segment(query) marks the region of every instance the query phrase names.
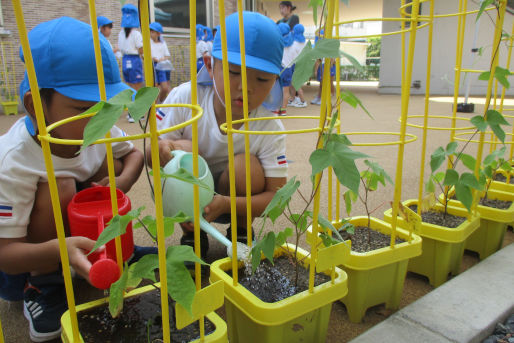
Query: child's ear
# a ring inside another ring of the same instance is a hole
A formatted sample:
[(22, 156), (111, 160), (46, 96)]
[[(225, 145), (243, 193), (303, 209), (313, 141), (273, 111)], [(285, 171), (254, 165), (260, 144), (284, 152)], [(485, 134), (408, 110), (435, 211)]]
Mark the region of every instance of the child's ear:
[(204, 64), (207, 69), (208, 72), (211, 78), (213, 78), (213, 58), (207, 54), (206, 53), (203, 57)]
[(23, 97), (23, 102), (24, 106), (28, 113), (32, 118), (35, 118), (35, 110), (33, 98), (31, 92), (32, 91), (27, 91)]

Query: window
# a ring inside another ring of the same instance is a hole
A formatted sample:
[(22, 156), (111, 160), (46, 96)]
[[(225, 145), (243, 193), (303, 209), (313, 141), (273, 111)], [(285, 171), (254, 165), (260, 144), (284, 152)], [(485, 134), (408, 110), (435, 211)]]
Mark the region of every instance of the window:
[[(189, 0), (153, 0), (151, 3), (151, 9), (153, 17), (152, 20), (161, 23), (164, 28), (165, 32), (174, 33), (181, 33), (185, 34), (189, 33)], [(212, 0), (196, 0), (196, 22), (208, 26), (212, 26)]]
[(6, 36), (10, 35), (10, 31), (5, 29), (4, 26), (3, 15), (1, 1), (0, 3), (0, 37), (5, 36)]

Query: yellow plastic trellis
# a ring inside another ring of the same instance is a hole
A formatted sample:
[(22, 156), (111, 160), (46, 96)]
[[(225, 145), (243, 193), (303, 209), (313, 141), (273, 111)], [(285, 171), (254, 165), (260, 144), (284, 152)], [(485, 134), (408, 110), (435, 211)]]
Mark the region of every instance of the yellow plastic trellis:
[[(426, 126), (429, 124), (424, 122), (423, 126), (407, 122), (407, 126), (421, 129), (434, 130), (448, 131), (461, 130), (469, 130), (474, 128), (474, 126), (453, 128), (446, 127), (442, 127)], [(427, 111), (425, 115), (410, 115), (406, 118), (422, 118), (427, 119), (431, 118), (438, 119), (449, 119), (453, 120), (454, 118), (450, 116), (436, 115), (428, 115), (428, 104), (426, 104), (427, 108)], [(469, 118), (461, 117), (455, 117), (456, 120), (469, 121)], [(429, 100), (426, 98), (426, 103)], [(401, 118), (398, 119), (401, 121)], [(428, 92), (425, 93), (428, 94)], [(428, 87), (427, 88), (429, 91)]]
[(0, 72), (1, 72), (1, 78), (3, 82), (1, 89), (5, 92), (1, 98), (5, 101), (17, 101), (17, 87), (15, 65), (14, 63), (16, 54), (15, 49), (12, 43), (8, 41), (2, 40), (0, 43), (0, 49), (2, 64)]

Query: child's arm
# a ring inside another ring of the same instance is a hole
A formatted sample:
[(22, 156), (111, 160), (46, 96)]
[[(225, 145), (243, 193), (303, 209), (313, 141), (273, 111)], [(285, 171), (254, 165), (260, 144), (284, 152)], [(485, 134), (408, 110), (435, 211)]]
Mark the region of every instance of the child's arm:
[[(60, 261), (59, 248), (57, 239), (35, 244), (26, 242), (26, 237), (20, 238), (0, 238), (0, 270), (8, 274), (20, 274), (26, 272), (52, 270), (57, 266)], [(95, 241), (89, 239), (85, 237), (67, 237), (66, 242), (70, 264), (78, 274), (88, 280), (89, 271), (92, 266), (85, 255), (88, 252), (94, 247)]]
[[(252, 208), (252, 216), (256, 217), (260, 216), (270, 202), (277, 191), (281, 187), (287, 182), (287, 177), (265, 177), (265, 187), (262, 193), (255, 194), (251, 196)], [(226, 213), (230, 213), (230, 196), (215, 195), (213, 201), (204, 208), (204, 216), (207, 221), (211, 221)], [(238, 216), (246, 216), (247, 207), (246, 204), (246, 196), (236, 196), (236, 212)]]
[[(140, 175), (143, 167), (143, 153), (139, 150), (134, 147), (132, 150), (117, 160), (115, 160), (116, 187), (126, 193), (131, 189), (132, 185), (136, 182)], [(103, 186), (107, 186), (109, 183), (109, 179), (104, 172), (103, 174), (103, 178), (99, 180), (96, 184)]]
[[(172, 159), (171, 150), (181, 150), (189, 152), (193, 151), (192, 150), (192, 144), (191, 140), (184, 139), (176, 140), (164, 139), (160, 139), (158, 143), (159, 145), (159, 154), (160, 164), (162, 168)], [(151, 156), (151, 147), (149, 144), (146, 148), (147, 163), (151, 166), (152, 165)]]

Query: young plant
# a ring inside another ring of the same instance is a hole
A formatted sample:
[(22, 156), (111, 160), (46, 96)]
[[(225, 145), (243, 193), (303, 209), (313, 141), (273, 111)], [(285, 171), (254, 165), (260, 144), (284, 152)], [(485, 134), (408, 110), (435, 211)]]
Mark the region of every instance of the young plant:
[[(367, 225), (369, 229), (371, 226), (371, 214), (379, 208), (371, 209), (370, 210), (368, 202), (370, 193), (377, 190), (379, 183), (386, 187), (386, 182), (389, 182), (392, 186), (393, 181), (383, 168), (378, 165), (378, 163), (367, 160), (363, 161), (368, 168), (360, 173), (360, 180), (364, 190), (364, 194), (356, 193), (351, 190), (347, 190), (344, 194), (344, 198), (346, 207), (346, 211), (349, 217), (352, 209), (352, 204), (359, 199), (365, 208), (368, 220)], [(368, 235), (368, 245), (370, 242), (370, 235)]]
[(505, 145), (499, 149), (494, 151), (490, 154), (483, 160), (482, 165), (480, 171), (481, 181), (485, 186), (484, 193), (482, 197), (482, 202), (489, 197), (487, 195), (495, 175), (497, 174), (500, 169), (501, 169), (509, 173), (512, 169), (510, 162), (504, 159), (504, 156), (506, 149)]

